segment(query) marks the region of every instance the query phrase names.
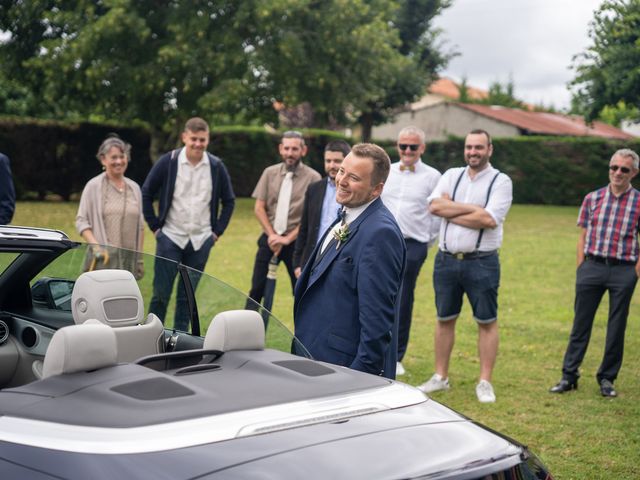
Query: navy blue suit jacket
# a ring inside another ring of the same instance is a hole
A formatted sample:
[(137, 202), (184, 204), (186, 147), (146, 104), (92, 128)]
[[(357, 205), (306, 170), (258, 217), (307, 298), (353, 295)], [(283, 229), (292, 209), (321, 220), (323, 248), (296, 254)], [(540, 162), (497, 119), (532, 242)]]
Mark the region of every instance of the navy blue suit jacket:
[(0, 225), (10, 224), (15, 210), (15, 190), (13, 184), (9, 158), (5, 155), (0, 153)]
[[(180, 149), (166, 153), (160, 157), (150, 171), (142, 187), (143, 215), (150, 229), (154, 232), (163, 226), (173, 198), (178, 166), (178, 156)], [(212, 194), (210, 207), (211, 213), (211, 224), (212, 230), (218, 237), (222, 235), (228, 225), (235, 206), (235, 197), (229, 175), (223, 162), (217, 157), (207, 152), (211, 168), (212, 186)], [(153, 206), (153, 200), (159, 195), (159, 211), (157, 216)]]
[(302, 272), (295, 289), (294, 310), (295, 334), (315, 359), (394, 379), (397, 353), (397, 303), (405, 261), (406, 249), (402, 234), (393, 216), (378, 197), (355, 221), (349, 225), (349, 237), (337, 249), (331, 244), (318, 261), (316, 257), (323, 241), (319, 242)]

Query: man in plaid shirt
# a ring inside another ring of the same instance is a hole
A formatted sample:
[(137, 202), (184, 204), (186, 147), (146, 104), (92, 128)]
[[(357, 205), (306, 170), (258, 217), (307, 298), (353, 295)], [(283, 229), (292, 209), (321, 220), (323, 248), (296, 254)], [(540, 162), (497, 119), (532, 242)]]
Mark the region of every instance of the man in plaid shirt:
[(550, 389), (550, 393), (563, 393), (577, 388), (579, 375), (578, 371), (587, 349), (590, 338), (594, 317), (603, 295), (608, 289), (610, 305), (604, 356), (596, 376), (602, 396), (615, 397), (617, 393), (613, 385), (622, 364), (625, 332), (630, 303), (640, 271), (638, 236), (640, 228), (640, 192), (631, 186), (631, 180), (637, 175), (639, 167), (639, 155), (628, 148), (616, 151), (609, 163), (609, 185), (588, 194), (583, 201), (577, 225), (583, 230), (578, 241), (575, 308), (574, 321), (563, 363), (563, 376), (561, 381)]

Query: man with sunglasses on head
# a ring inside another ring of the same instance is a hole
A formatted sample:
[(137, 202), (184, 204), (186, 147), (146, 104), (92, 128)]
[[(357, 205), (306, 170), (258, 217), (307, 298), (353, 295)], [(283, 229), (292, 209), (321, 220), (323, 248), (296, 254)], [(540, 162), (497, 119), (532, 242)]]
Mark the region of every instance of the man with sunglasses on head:
[(390, 173), (381, 197), (385, 205), (394, 216), (403, 234), (407, 248), (406, 265), (403, 276), (399, 304), (399, 325), (396, 375), (403, 375), (405, 371), (402, 361), (406, 352), (410, 333), (415, 288), (418, 276), (427, 256), (428, 245), (434, 242), (437, 237), (441, 218), (432, 215), (429, 211), (427, 200), (441, 177), (440, 171), (425, 164), (422, 160), (425, 149), (425, 132), (415, 126), (407, 126), (399, 132), (397, 142), (399, 161), (391, 165)]
[(640, 192), (631, 186), (631, 180), (637, 175), (639, 167), (639, 155), (630, 149), (622, 149), (615, 152), (609, 163), (609, 185), (585, 195), (577, 221), (582, 230), (578, 241), (577, 258), (576, 289), (574, 307), (574, 321), (563, 363), (561, 381), (550, 389), (550, 393), (564, 393), (578, 388), (579, 369), (587, 349), (596, 312), (605, 291), (609, 292), (609, 312), (604, 355), (596, 376), (602, 397), (617, 397), (614, 384), (622, 364), (625, 332), (630, 304), (640, 271), (640, 260), (638, 238), (640, 227)]

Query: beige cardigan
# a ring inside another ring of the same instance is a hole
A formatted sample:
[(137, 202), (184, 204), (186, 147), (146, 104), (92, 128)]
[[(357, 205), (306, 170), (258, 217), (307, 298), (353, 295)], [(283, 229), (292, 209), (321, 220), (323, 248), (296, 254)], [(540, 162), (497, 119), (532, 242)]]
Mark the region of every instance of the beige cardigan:
[[(102, 184), (106, 173), (102, 173), (88, 181), (82, 193), (78, 210), (76, 217), (76, 230), (80, 234), (87, 229), (91, 229), (96, 239), (100, 244), (105, 245), (107, 238), (102, 213)], [(125, 177), (124, 179), (127, 185), (132, 190), (140, 208), (140, 213), (136, 235), (136, 244), (139, 251), (143, 251), (143, 246), (141, 242), (144, 225), (142, 213), (142, 204), (141, 191), (139, 185), (131, 179)], [(118, 247), (121, 245), (113, 245)]]

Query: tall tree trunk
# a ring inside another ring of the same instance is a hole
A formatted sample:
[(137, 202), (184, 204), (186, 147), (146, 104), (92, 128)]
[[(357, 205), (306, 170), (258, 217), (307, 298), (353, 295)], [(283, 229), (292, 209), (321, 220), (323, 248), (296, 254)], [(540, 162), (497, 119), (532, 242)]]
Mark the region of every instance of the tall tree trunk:
[(361, 131), (362, 142), (369, 142), (371, 139), (373, 123), (373, 116), (372, 112), (366, 112), (361, 115), (360, 119)]
[(158, 127), (151, 127), (151, 133), (150, 131), (151, 140), (149, 152), (151, 157), (151, 162), (154, 164), (161, 155), (168, 151), (178, 147), (180, 144), (180, 133), (182, 130), (183, 124), (174, 128), (170, 133)]

